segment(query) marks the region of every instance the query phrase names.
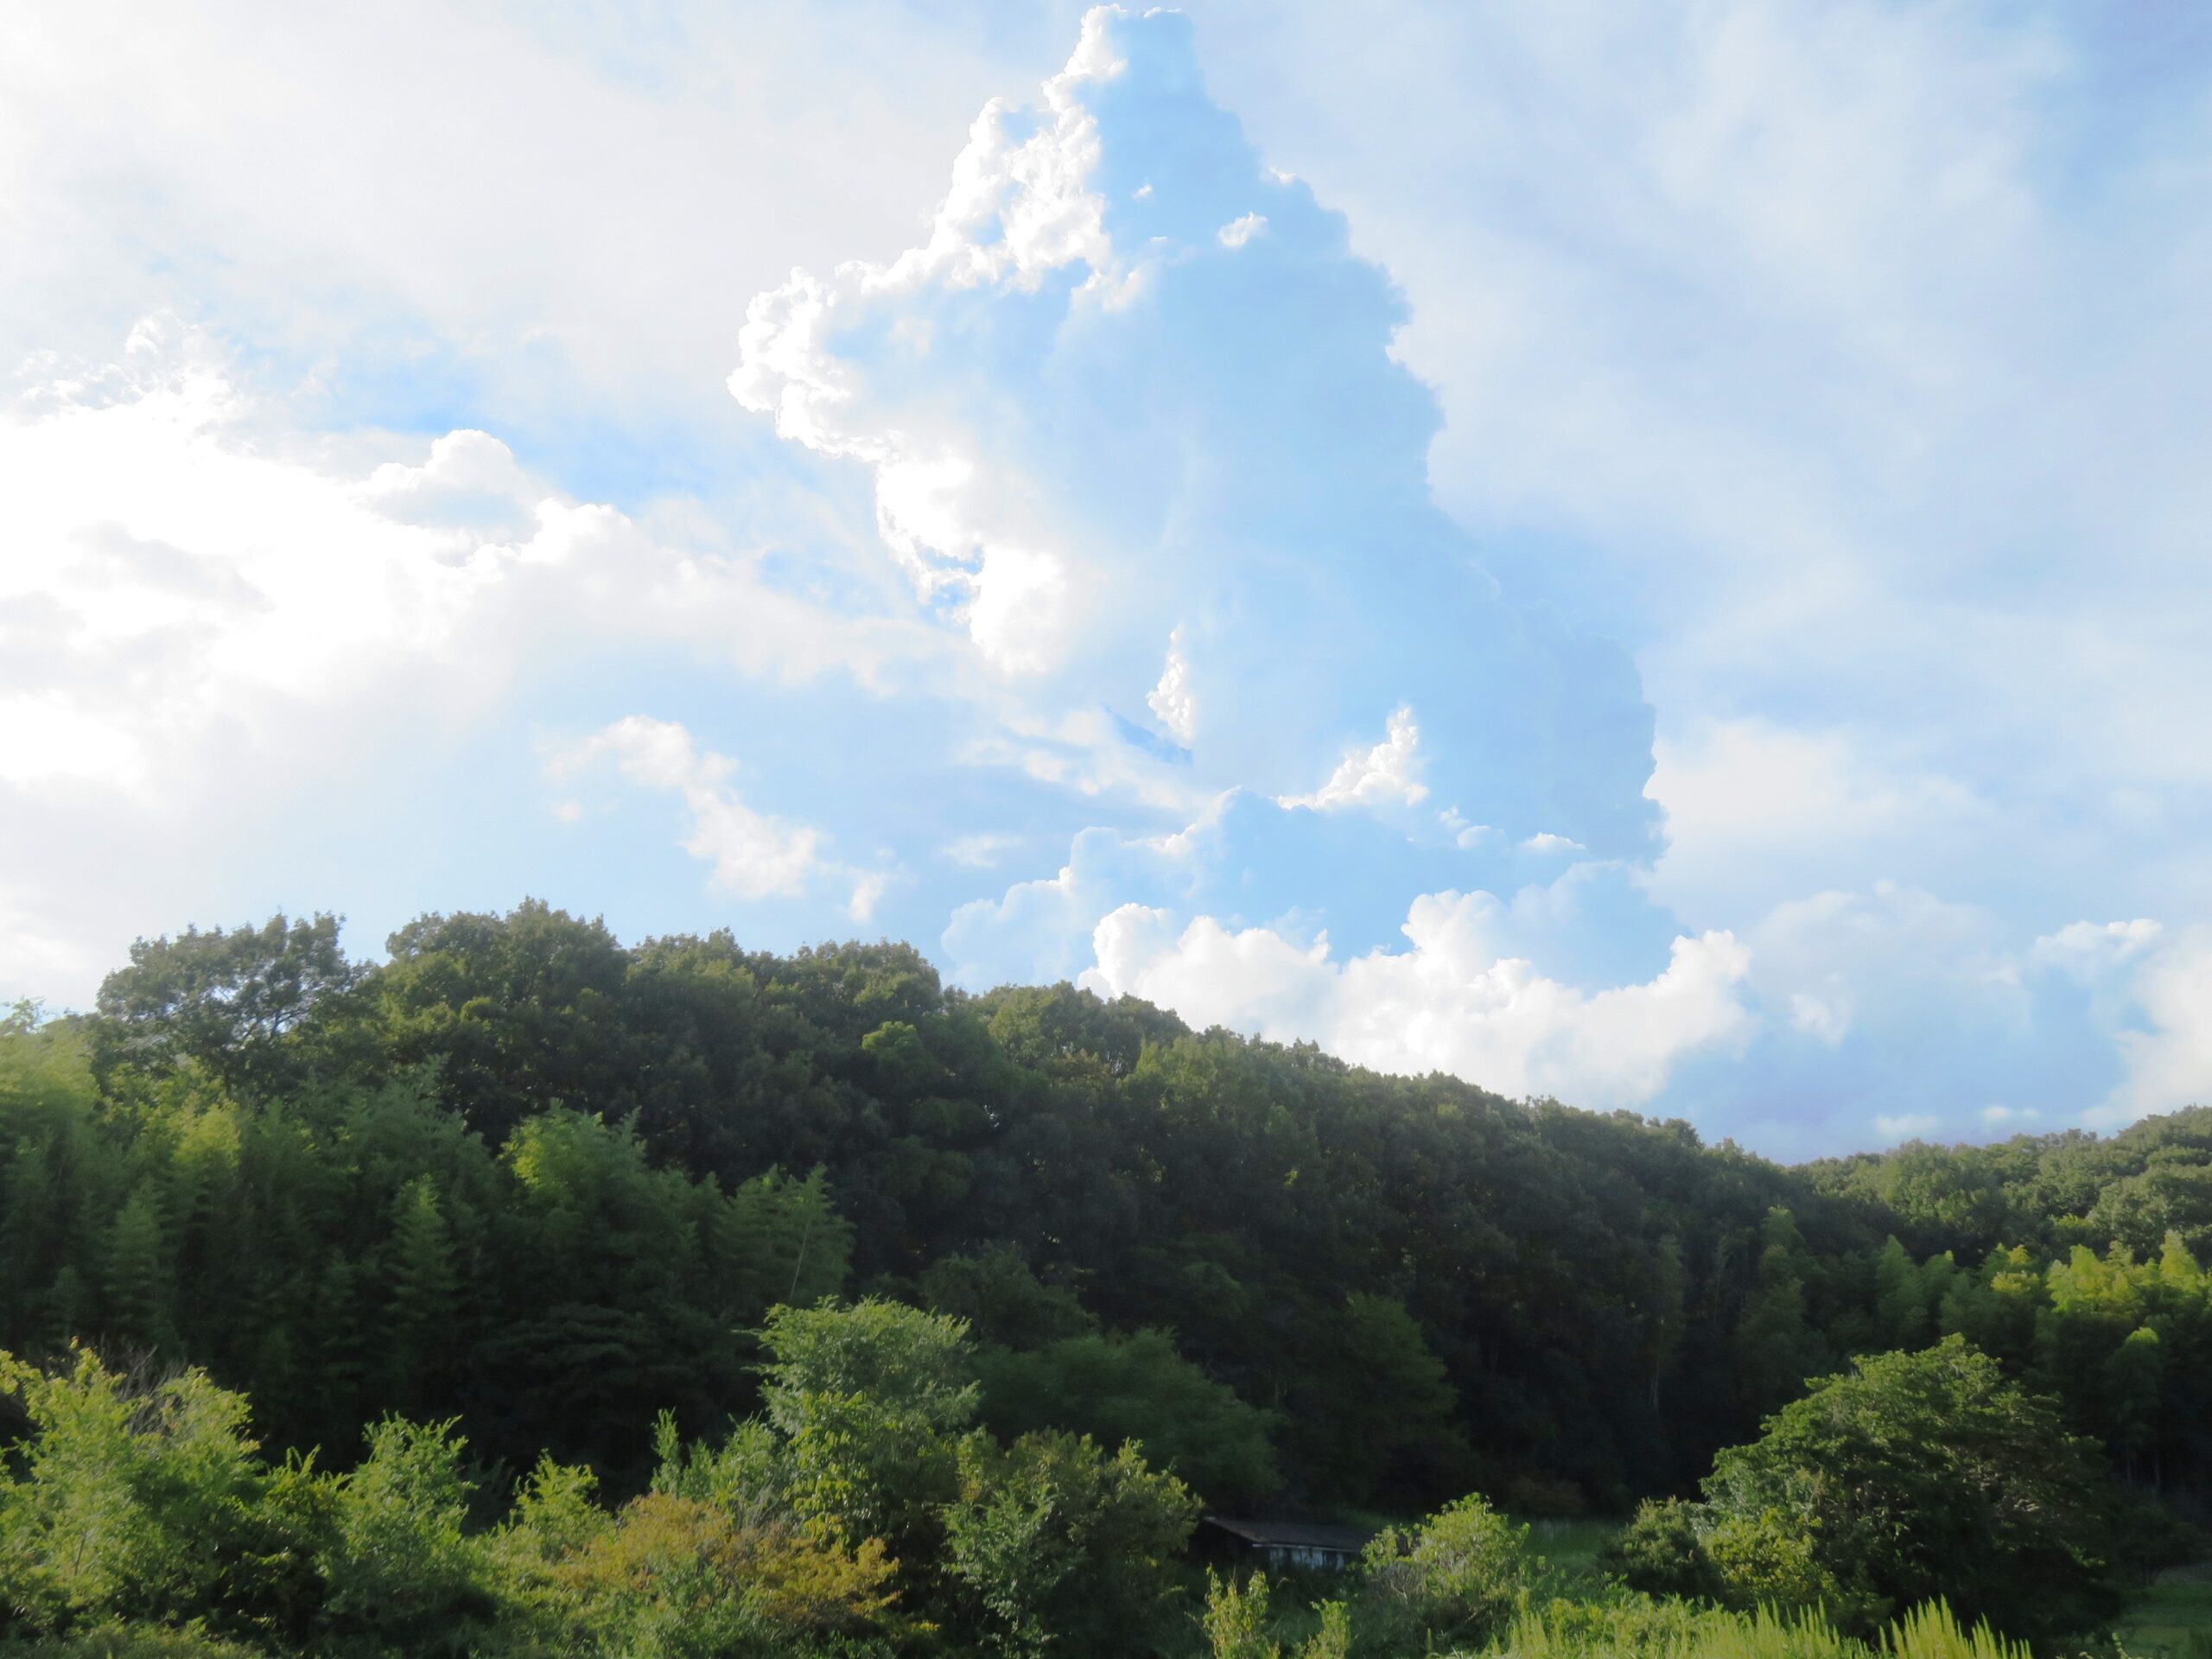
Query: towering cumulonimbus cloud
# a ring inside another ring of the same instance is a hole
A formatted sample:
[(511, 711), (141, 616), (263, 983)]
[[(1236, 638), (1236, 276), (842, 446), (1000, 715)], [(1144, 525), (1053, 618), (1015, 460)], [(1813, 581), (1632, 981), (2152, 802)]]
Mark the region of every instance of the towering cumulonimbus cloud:
[(1346, 753), (1417, 722), (1428, 807), (1416, 834), (1455, 838), (1446, 813), (1497, 826), (1507, 842), (1554, 836), (1607, 858), (1643, 858), (1651, 849), (1650, 717), (1624, 653), (1514, 604), (1481, 569), (1477, 549), (1430, 502), (1425, 457), (1440, 423), (1433, 397), (1389, 353), (1405, 308), (1386, 273), (1351, 252), (1344, 223), (1300, 181), (1265, 169), (1234, 120), (1208, 100), (1182, 16), (1098, 10), (1086, 18), (1077, 50), (1033, 110), (992, 103), (976, 120), (925, 243), (885, 264), (849, 264), (827, 278), (802, 273), (751, 303), (732, 390), (791, 439), (871, 469), (883, 541), (1027, 717), (1077, 749), (1128, 751), (1186, 779), (1193, 802), (1238, 785), (1289, 798), (1314, 797)]
[[(1384, 1065), (1452, 1067), (1502, 1086), (1586, 1090), (1609, 1102), (1648, 1098), (1679, 1052), (1741, 1038), (1743, 951), (1724, 935), (1681, 942), (1630, 879), (1656, 850), (1651, 715), (1626, 653), (1505, 594), (1430, 496), (1427, 455), (1440, 423), (1434, 397), (1391, 353), (1406, 307), (1387, 273), (1351, 251), (1345, 222), (1299, 180), (1272, 172), (1203, 86), (1185, 18), (1100, 8), (1033, 109), (992, 103), (976, 120), (924, 243), (888, 262), (804, 273), (751, 302), (731, 390), (791, 440), (869, 469), (882, 542), (946, 629), (964, 634), (1002, 741), (978, 746), (1097, 803), (1062, 870), (960, 906), (944, 939), (956, 974), (974, 981), (1073, 974), (1274, 1035), (1318, 1035)], [(1482, 891), (1548, 887), (1580, 868), (1552, 902), (1503, 906)], [(1539, 970), (1545, 953), (1600, 978), (1587, 994)]]

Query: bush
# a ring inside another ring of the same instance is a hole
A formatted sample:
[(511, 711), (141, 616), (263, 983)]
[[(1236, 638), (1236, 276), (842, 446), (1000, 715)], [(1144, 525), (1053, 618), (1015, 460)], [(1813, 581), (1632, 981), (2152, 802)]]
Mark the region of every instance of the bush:
[(0, 1594), (16, 1627), (43, 1637), (127, 1620), (182, 1625), (200, 1621), (220, 1637), (294, 1637), (302, 1631), (321, 1597), (310, 1562), (327, 1529), (331, 1484), (300, 1464), (270, 1468), (247, 1433), (247, 1402), (192, 1370), (156, 1377), (111, 1372), (88, 1351), (78, 1351), (67, 1370), (49, 1375), (0, 1354), (0, 1391), (16, 1397), (34, 1431), (17, 1449), (17, 1466), (0, 1469)]
[(1541, 1569), (1529, 1551), (1529, 1528), (1510, 1522), (1472, 1494), (1440, 1510), (1409, 1531), (1389, 1528), (1370, 1541), (1362, 1559), (1363, 1584), (1356, 1617), (1363, 1643), (1373, 1639), (1389, 1651), (1425, 1652), (1450, 1644), (1479, 1646), (1503, 1633), (1541, 1584)]
[(2119, 1599), (2107, 1581), (2113, 1498), (2101, 1453), (2063, 1431), (2055, 1405), (2005, 1379), (1996, 1363), (1954, 1336), (1929, 1351), (1870, 1357), (1770, 1418), (1759, 1441), (1721, 1452), (1700, 1504), (1645, 1505), (1613, 1554), (1629, 1583), (1649, 1591), (1716, 1597), (1738, 1608), (1769, 1603), (1822, 1606), (1844, 1630), (1869, 1636), (1903, 1609), (1947, 1597), (1961, 1616), (2036, 1643), (2094, 1630), (2118, 1611)]
[[(1264, 1573), (1255, 1573), (1247, 1580), (1209, 1575), (1206, 1604), (1199, 1621), (1209, 1659), (1285, 1659), (1286, 1650), (1270, 1613), (1270, 1583)], [(1348, 1659), (1352, 1651), (1350, 1612), (1344, 1603), (1327, 1601), (1313, 1608), (1319, 1626), (1291, 1652), (1294, 1659)]]
[(1704, 1547), (1698, 1525), (1703, 1516), (1700, 1507), (1672, 1498), (1643, 1502), (1623, 1532), (1599, 1555), (1599, 1567), (1639, 1589), (1654, 1594), (1717, 1600), (1725, 1593), (1726, 1585)]
[(1108, 1457), (1088, 1438), (1049, 1432), (1026, 1435), (1001, 1452), (978, 1434), (961, 1448), (961, 1497), (946, 1522), (948, 1572), (967, 1591), (969, 1624), (990, 1651), (1008, 1655), (1136, 1655), (1165, 1646), (1172, 1628), (1169, 1602), (1177, 1587), (1173, 1565), (1196, 1523), (1198, 1505), (1172, 1475), (1152, 1471), (1131, 1446)]

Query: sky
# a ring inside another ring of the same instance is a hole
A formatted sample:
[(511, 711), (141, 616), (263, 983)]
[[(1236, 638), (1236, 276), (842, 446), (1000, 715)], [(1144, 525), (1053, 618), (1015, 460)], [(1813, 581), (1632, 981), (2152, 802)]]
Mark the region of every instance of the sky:
[(636, 938), (727, 927), (752, 947), (906, 938), (962, 987), (1065, 980), (1387, 1070), (1671, 1117), (1777, 1157), (2122, 1123), (2212, 1093), (2212, 15), (2189, 6), (1695, 0), (1681, 6), (1193, 2), (1180, 12), (965, 0), (148, 6), (32, 0), (0, 10), (0, 991), (82, 1007), (137, 937), (333, 910), (360, 956), (413, 916), (546, 899)]

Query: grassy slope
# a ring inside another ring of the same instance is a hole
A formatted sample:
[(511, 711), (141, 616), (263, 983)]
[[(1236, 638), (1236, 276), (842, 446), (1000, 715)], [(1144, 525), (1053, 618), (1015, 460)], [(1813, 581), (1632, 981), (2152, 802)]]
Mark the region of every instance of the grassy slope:
[(2114, 1632), (2127, 1652), (2142, 1659), (2212, 1659), (2212, 1561), (2167, 1570), (2152, 1586), (2133, 1599)]

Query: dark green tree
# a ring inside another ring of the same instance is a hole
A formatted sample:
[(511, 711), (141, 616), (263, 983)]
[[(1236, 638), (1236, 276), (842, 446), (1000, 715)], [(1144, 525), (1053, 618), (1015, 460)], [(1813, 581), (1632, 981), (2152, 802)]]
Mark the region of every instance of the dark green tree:
[(1737, 1605), (1819, 1603), (1845, 1627), (1867, 1634), (1914, 1605), (1942, 1598), (1964, 1618), (2041, 1643), (2094, 1631), (2119, 1609), (2110, 1583), (2110, 1481), (2094, 1445), (2066, 1433), (2055, 1404), (2007, 1379), (1995, 1362), (1952, 1337), (1925, 1351), (1870, 1357), (1770, 1417), (1759, 1440), (1721, 1452), (1699, 1504), (1679, 1510), (1646, 1506), (1624, 1541), (1624, 1554), (1652, 1590), (1719, 1593)]

